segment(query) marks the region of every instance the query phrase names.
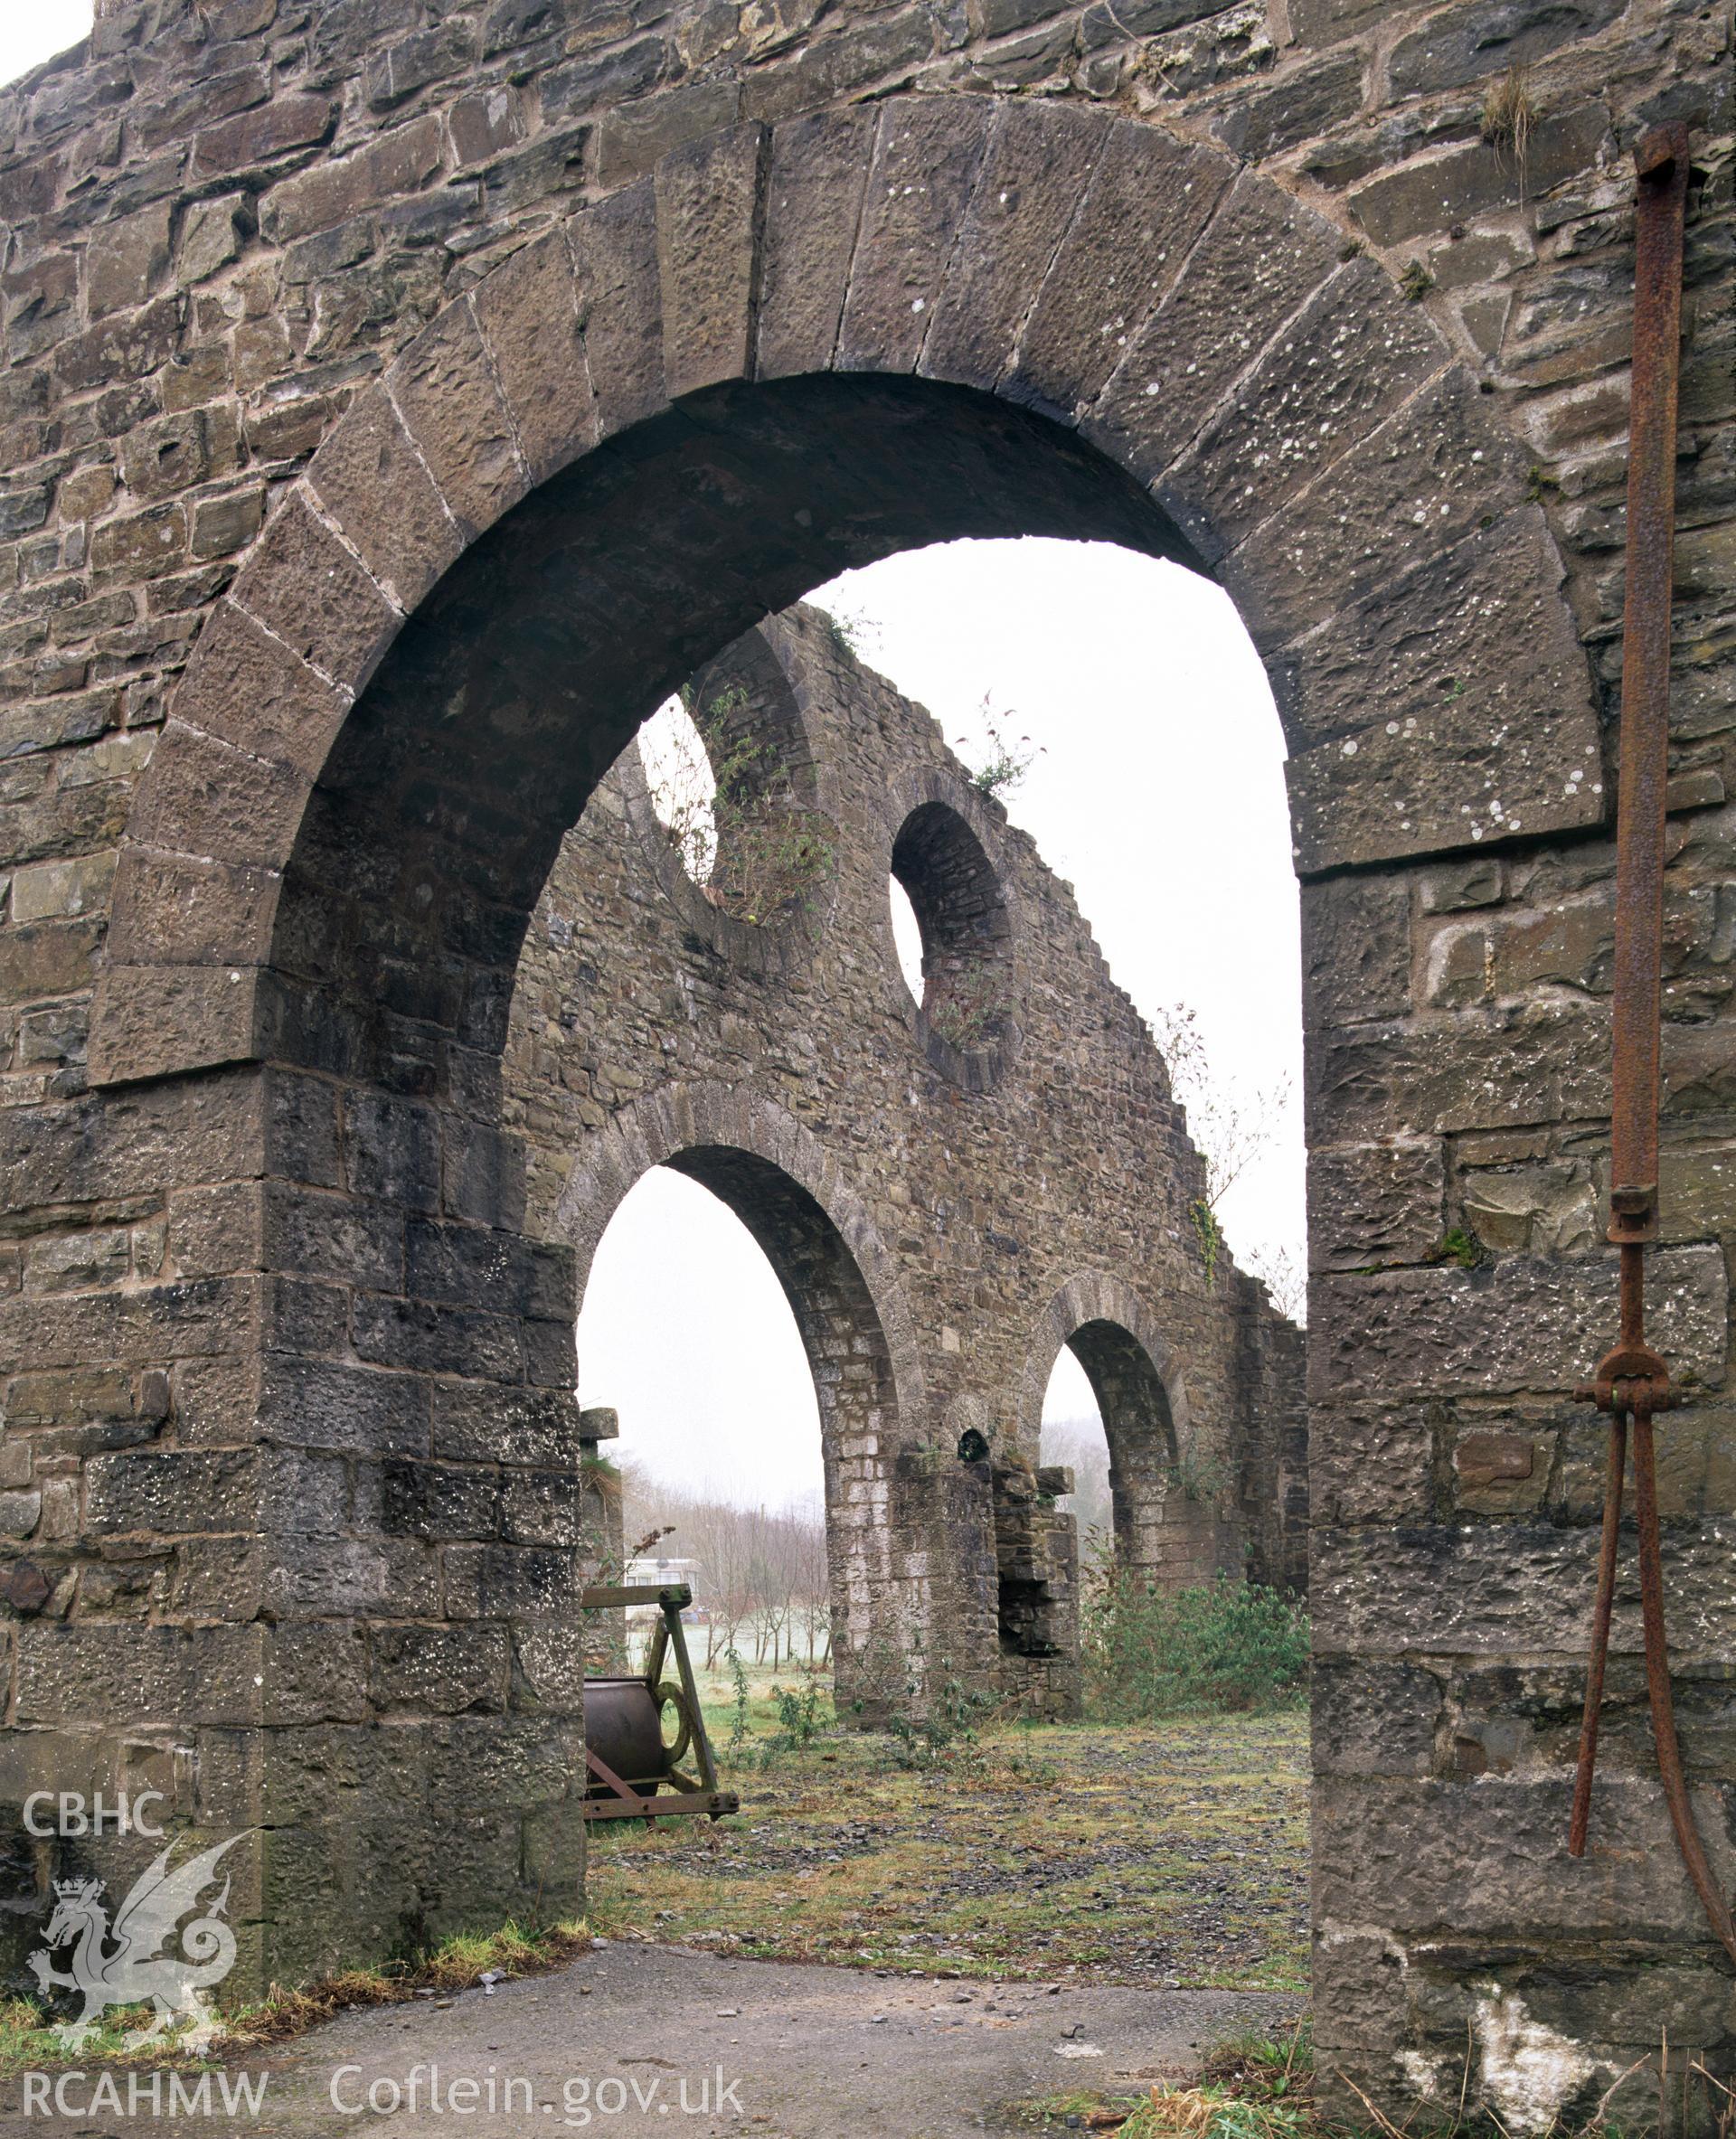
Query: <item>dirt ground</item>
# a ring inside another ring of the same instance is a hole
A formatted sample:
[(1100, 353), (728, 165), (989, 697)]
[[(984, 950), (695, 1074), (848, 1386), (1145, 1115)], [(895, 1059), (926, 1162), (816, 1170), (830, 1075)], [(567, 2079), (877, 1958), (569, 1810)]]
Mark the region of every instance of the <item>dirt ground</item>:
[(87, 2139), (116, 2133), (153, 2139), (246, 2132), (268, 2139), (326, 2139), (378, 2133), (382, 2139), (521, 2139), (536, 2133), (745, 2134), (756, 2139), (948, 2139), (1044, 2128), (1031, 2106), (1085, 2087), (1109, 2092), (1193, 2073), (1205, 2050), (1230, 2035), (1284, 2028), (1301, 2006), (1294, 1996), (957, 1980), (734, 1959), (656, 1944), (609, 1942), (559, 1973), (440, 2000), (350, 2013), (270, 2054), (255, 2054), (235, 2068), (265, 2090), (257, 2114), (222, 2115), (214, 2081), (210, 2116), (127, 2115), (127, 2074), (114, 2074), (123, 2110), (91, 2101), (94, 2074), (68, 2085), (62, 2098), (71, 2115), (23, 2113), (17, 2081), (8, 2082), (0, 2127), (9, 2138)]
[[(1067, 2128), (1055, 2110), (1071, 2096), (1134, 2094), (1159, 2079), (1193, 2078), (1206, 2053), (1231, 2037), (1282, 2034), (1303, 2007), (1307, 1854), (1305, 1725), (1297, 1714), (1184, 1720), (1145, 1725), (994, 1726), (915, 1763), (894, 1741), (826, 1731), (797, 1745), (777, 1743), (773, 1702), (758, 1698), (724, 1768), (743, 1811), (716, 1824), (681, 1818), (596, 1833), (588, 1880), (590, 1947), (550, 1974), (348, 2012), (278, 2049), (232, 2053), (213, 2073), (90, 2070), (0, 2082), (0, 2134), (68, 2139), (166, 2139), (246, 2133), (268, 2139), (473, 2139), (581, 2131), (762, 2134), (767, 2139), (924, 2139)], [(731, 1719), (710, 1717), (722, 1750)]]
[[(888, 1741), (848, 1733), (780, 1754), (763, 1769), (750, 1753), (727, 1767), (724, 1779), (742, 1795), (741, 1814), (716, 1824), (675, 1819), (647, 1829), (624, 1823), (596, 1836), (587, 1883), (591, 1928), (616, 1934), (636, 1926), (727, 1955), (1038, 1978), (1074, 1974), (1099, 1985), (1299, 1991), (1307, 1985), (1307, 1797), (1306, 1718), (1290, 1711), (1267, 1715), (1178, 1719), (1158, 1723), (993, 1727), (929, 1769), (901, 1767)], [(710, 1719), (720, 1745), (730, 1729), (722, 1712)]]

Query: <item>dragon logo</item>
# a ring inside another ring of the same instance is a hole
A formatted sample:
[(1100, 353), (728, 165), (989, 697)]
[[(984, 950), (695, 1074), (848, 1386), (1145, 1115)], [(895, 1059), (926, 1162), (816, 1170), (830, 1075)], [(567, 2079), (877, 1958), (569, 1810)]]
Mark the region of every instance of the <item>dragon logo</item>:
[[(171, 1870), (172, 1844), (162, 1852), (129, 1890), (110, 1924), (101, 1880), (76, 1878), (55, 1883), (56, 1905), (44, 1932), (46, 1946), (31, 1955), (29, 1964), (43, 1993), (61, 1989), (82, 1996), (80, 2014), (56, 2031), (68, 2051), (77, 2052), (108, 2007), (148, 2002), (154, 2009), (148, 2022), (125, 2038), (127, 2049), (136, 2049), (161, 2037), (171, 2022), (187, 2025), (179, 2046), (203, 2050), (215, 2036), (218, 2021), (204, 1994), (229, 1974), (237, 1957), (236, 1936), (222, 1918), (229, 1899), (230, 1878), (212, 1905), (180, 1931), (182, 1919), (199, 1908), (201, 1894), (216, 1882), (219, 1860), (244, 1836), (239, 1833)], [(52, 1952), (71, 1945), (71, 1967), (60, 1972), (52, 1966)], [(180, 1954), (160, 1951), (170, 1940), (179, 1940)]]

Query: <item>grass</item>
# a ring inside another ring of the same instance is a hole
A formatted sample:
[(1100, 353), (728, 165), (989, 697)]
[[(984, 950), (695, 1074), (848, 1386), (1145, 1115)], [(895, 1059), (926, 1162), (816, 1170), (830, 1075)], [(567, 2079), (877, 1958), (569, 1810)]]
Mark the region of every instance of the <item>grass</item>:
[[(593, 1836), (587, 1911), (599, 1932), (702, 1945), (720, 1953), (968, 1977), (1089, 1975), (1104, 1984), (1297, 1992), (1307, 1988), (1306, 1721), (1294, 1712), (1133, 1724), (992, 1725), (952, 1744), (930, 1768), (899, 1767), (899, 1748), (873, 1734), (826, 1735), (760, 1767), (758, 1748), (777, 1734), (779, 1715), (764, 1692), (750, 1702), (747, 1739), (724, 1775), (742, 1796), (742, 1813), (721, 1823), (620, 1823)], [(736, 1711), (721, 1701), (706, 1717), (722, 1757)]]
[(1481, 109), (1479, 131), (1482, 140), (1500, 150), (1511, 150), (1523, 174), (1530, 137), (1537, 118), (1536, 106), (1531, 90), (1528, 71), (1523, 64), (1514, 64), (1493, 82), (1486, 93)]
[[(766, 1683), (750, 1690), (735, 1757), (724, 1754), (739, 1715), (725, 1682), (705, 1681), (707, 1725), (744, 1811), (732, 1820), (609, 1825), (592, 1834), (587, 1922), (450, 1937), (420, 1959), (350, 1970), (227, 2014), (213, 2059), (159, 2043), (130, 2051), (124, 2038), (145, 2021), (145, 2008), (111, 2012), (74, 2058), (62, 2048), (55, 2023), (74, 2009), (0, 2002), (0, 2077), (68, 2066), (202, 2066), (288, 2039), (348, 2008), (448, 1998), (491, 1974), (505, 1980), (562, 1966), (597, 1933), (700, 1944), (722, 1953), (967, 1977), (1089, 1975), (1096, 1983), (1297, 1992), (1306, 1989), (1306, 1724), (1297, 1713), (1175, 1719), (1147, 1724), (991, 1725), (957, 1734), (918, 1764), (895, 1739), (832, 1729), (826, 1702), (807, 1741)], [(1198, 2139), (1286, 2139), (1278, 2129), (1196, 2135)]]
[(1220, 2044), (1209, 2054), (1201, 2080), (1191, 2086), (1156, 2085), (1144, 2094), (1117, 2096), (1086, 2091), (1041, 2098), (1014, 2106), (1014, 2122), (1029, 2129), (1051, 2132), (1064, 2130), (1116, 2131), (1122, 2139), (1319, 2139), (1321, 2129), (1312, 2104), (1312, 2052), (1306, 2022), (1279, 2039), (1244, 2035)]
[(224, 2014), (214, 2059), (176, 2050), (171, 2038), (133, 2051), (124, 2039), (148, 2017), (147, 2006), (112, 2009), (75, 2054), (63, 2048), (57, 2023), (71, 2012), (49, 2012), (32, 2000), (14, 1999), (0, 2003), (0, 2078), (27, 2070), (179, 2065), (194, 2070), (250, 2048), (286, 2040), (347, 2009), (439, 1998), (474, 1987), (486, 1974), (499, 1981), (536, 1974), (561, 1966), (590, 1944), (590, 1926), (583, 1922), (558, 1924), (537, 1932), (509, 1921), (493, 1933), (450, 1936), (418, 1962), (392, 1963), (344, 1971), (295, 1991), (274, 1986), (262, 2002)]

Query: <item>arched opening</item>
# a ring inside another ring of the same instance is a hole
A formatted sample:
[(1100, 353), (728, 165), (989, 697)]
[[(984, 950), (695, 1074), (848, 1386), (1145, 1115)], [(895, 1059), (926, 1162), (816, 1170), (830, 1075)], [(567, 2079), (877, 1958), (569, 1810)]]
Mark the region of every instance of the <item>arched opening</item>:
[(888, 873), (888, 895), (894, 949), (900, 972), (913, 1005), (920, 1005), (924, 991), (923, 951), (920, 924), (908, 891), (896, 874)]
[[(599, 1578), (637, 1584), (686, 1580), (695, 1594), (695, 1665), (722, 1673), (732, 1649), (750, 1668), (830, 1670), (832, 1617), (825, 1521), (824, 1437), (812, 1368), (786, 1291), (762, 1249), (731, 1206), (675, 1168), (661, 1164), (645, 1173), (609, 1218), (585, 1281), (577, 1329), (581, 1428), (601, 1427), (613, 1494), (612, 1551)], [(653, 1615), (642, 1607), (626, 1625), (636, 1657)]]
[[(978, 836), (954, 806), (934, 799), (913, 808), (900, 825), (892, 851), (891, 873), (915, 922), (920, 946), (920, 988), (911, 990), (917, 1004), (920, 1034), (939, 1065), (981, 1082), (997, 1072), (1015, 1029), (1010, 920), (995, 871)], [(895, 941), (899, 917), (894, 908)]]
[[(580, 1328), (579, 1389), (581, 1406), (601, 1399), (634, 1447), (633, 1390), (664, 1411), (657, 1437), (639, 1443), (712, 1543), (693, 1555), (675, 1537), (675, 1556), (712, 1559), (692, 1580), (701, 1608), (725, 1615), (709, 1643), (714, 1663), (745, 1629), (764, 1663), (775, 1616), (778, 1654), (790, 1654), (800, 1619), (803, 1659), (829, 1671), (839, 1711), (863, 1724), (879, 1720), (909, 1674), (908, 1652), (921, 1648), (929, 1605), (924, 1568), (898, 1536), (905, 1409), (922, 1397), (884, 1247), (851, 1194), (834, 1181), (796, 1123), (767, 1101), (718, 1086), (657, 1093), (573, 1156), (552, 1223), (572, 1243), (584, 1308)], [(741, 1525), (711, 1521), (705, 1503), (824, 1526), (801, 1578), (826, 1598), (823, 1625), (812, 1594), (766, 1600), (752, 1566), (722, 1566), (721, 1555), (760, 1549)], [(684, 1327), (683, 1301), (702, 1303), (696, 1327)], [(641, 1541), (622, 1532), (622, 1555)]]
[(1103, 1418), (1091, 1383), (1071, 1348), (1063, 1345), (1056, 1358), (1042, 1399), (1039, 1462), (1070, 1473), (1071, 1489), (1057, 1498), (1057, 1507), (1072, 1516), (1077, 1529), (1081, 1577), (1088, 1577), (1114, 1549), (1114, 1522), (1109, 1451)]
[[(342, 1089), (347, 1196), (408, 1207), (428, 1244), (409, 1298), (357, 1297), (352, 1343), (368, 1371), (436, 1379), (438, 1405), (467, 1408), (471, 1437), (439, 1460), (490, 1463), (489, 1422), (535, 1396), (555, 1431), (571, 1370), (572, 1232), (552, 1220), (559, 1185), (541, 1178), (504, 1103), (500, 1070), (524, 933), (564, 835), (644, 719), (687, 678), (733, 660), (746, 626), (846, 566), (951, 534), (1039, 532), (1118, 542), (1158, 556), (1190, 553), (1150, 501), (1113, 465), (1055, 424), (965, 389), (865, 376), (707, 391), (602, 447), (533, 494), (467, 551), (406, 624), (340, 733), (310, 797), (283, 881), (264, 1004), (276, 1057)], [(892, 1419), (886, 1342), (861, 1287), (859, 1247), (781, 1167), (781, 1151), (690, 1134), (631, 1157), (627, 1184), (664, 1160), (729, 1202), (778, 1270), (814, 1369), (826, 1449), (835, 1668), (841, 1703), (869, 1719), (944, 1661), (949, 1675), (998, 1692), (1011, 1655), (1033, 1686), (1056, 1665), (1047, 1579), (1025, 1571), (1023, 1531), (1006, 1569), (974, 1562), (966, 1541), (1012, 1534), (934, 1417)], [(1017, 946), (986, 890), (989, 832), (966, 792), (899, 797), (888, 842), (940, 954)], [(527, 1638), (571, 1611), (575, 1570), (539, 1562), (508, 1534), (480, 1552), (478, 1609)], [(696, 939), (726, 962), (796, 928), (720, 912), (691, 880), (648, 808), (640, 825), (659, 844)], [(590, 1057), (581, 1008), (567, 1041), (570, 1070), (604, 1121), (652, 1079), (654, 1061)], [(965, 1068), (941, 1070), (965, 1103), (993, 1082), (991, 1049), (951, 1049)]]
[(683, 697), (679, 693), (665, 700), (640, 730), (637, 740), (646, 787), (656, 815), (688, 881), (702, 889), (712, 881), (717, 856), (717, 777), (705, 739)]
[(684, 905), (739, 951), (751, 940), (765, 947), (791, 925), (814, 921), (823, 906), (834, 862), (828, 821), (820, 800), (809, 736), (788, 681), (760, 636), (750, 632), (686, 681), (640, 729), (626, 784), (629, 807), (656, 853), (660, 873)]
[(1073, 1324), (1049, 1364), (1042, 1399), (1042, 1440), (1045, 1462), (1070, 1464), (1076, 1449), (1088, 1467), (1101, 1460), (1100, 1490), (1107, 1502), (1108, 1533), (1100, 1541), (1112, 1554), (1114, 1568), (1165, 1589), (1189, 1588), (1246, 1572), (1249, 1543), (1228, 1514), (1238, 1491), (1228, 1450), (1202, 1447), (1192, 1432), (1178, 1433), (1177, 1401), (1147, 1339), (1105, 1314), (1093, 1314)]
[(842, 570), (901, 548), (960, 534), (1044, 532), (1112, 540), (1163, 556), (1191, 553), (1130, 479), (1056, 425), (965, 389), (869, 376), (804, 378), (703, 393), (598, 448), (534, 492), (470, 548), (405, 626), (320, 772), (286, 875), (275, 930), (273, 1041), (289, 1058), (473, 1105), (477, 1089), (466, 1070), (500, 1045), (517, 942), (563, 834), (642, 721), (751, 624)]
[[(297, 1607), (363, 1646), (370, 1615), (410, 1595), (513, 1650), (512, 1699), (489, 1750), (538, 1748), (488, 1817), (488, 1897), (569, 1887), (578, 1854), (560, 1842), (561, 1741), (575, 1730), (571, 1691), (533, 1666), (571, 1603), (571, 1562), (505, 1529), (497, 1470), (517, 1444), (571, 1448), (572, 1263), (542, 1227), (542, 1189), (502, 1108), (498, 1063), (523, 931), (563, 832), (644, 717), (719, 647), (842, 568), (954, 534), (1049, 532), (1217, 567), (1270, 649), (1298, 755), (1292, 779), (1298, 865), (1334, 877), (1317, 904), (1349, 936), (1354, 898), (1413, 911), (1408, 857), (1594, 821), (1599, 805), (1560, 782), (1563, 754), (1597, 737), (1550, 539), (1428, 319), (1277, 187), (1147, 127), (1063, 115), (1083, 184), (1052, 190), (1071, 222), (1037, 239), (993, 178), (976, 193), (969, 275), (948, 278), (952, 237), (887, 221), (932, 203), (926, 182), (861, 205), (864, 146), (929, 175), (1049, 150), (1046, 114), (986, 99), (896, 99), (799, 129), (742, 129), (577, 217), (587, 343), (563, 233), (525, 247), (360, 399), (276, 514), (189, 671), (128, 829), (92, 1064), (99, 1085), (234, 1062), (269, 1064), (263, 1174), (324, 1207), (318, 1238), (385, 1216), (383, 1253), (331, 1272), (290, 1229), (269, 1228), (257, 1258), (269, 1437), (306, 1454), (340, 1378), (402, 1401), (351, 1451), (355, 1521), (340, 1556), (296, 1507), (262, 1516)], [(464, 1537), (370, 1532), (381, 1440), (405, 1477), (432, 1465), (443, 1493), (479, 1485)], [(434, 1789), (415, 1850), (375, 1869), (382, 1911), (427, 1889), (448, 1915), (468, 1905), (441, 1877), (459, 1819)], [(1387, 1298), (1353, 1286), (1326, 1362), (1356, 1360), (1350, 1396), (1397, 1385), (1391, 1360), (1356, 1339)], [(1386, 1135), (1391, 1092), (1348, 1069), (1327, 1084), (1324, 1137)], [(947, 1385), (901, 1461), (941, 1499), (958, 1471)], [(448, 1738), (420, 1712), (394, 1719), (409, 1776), (433, 1778)], [(1316, 1022), (1337, 980), (1408, 1008), (1410, 965), (1324, 973)], [(297, 1967), (294, 1919), (280, 1885), (265, 1895), (269, 1959)], [(1346, 1832), (1377, 1816), (1384, 1788), (1346, 1773), (1335, 1801)], [(567, 295), (573, 335), (529, 333), (549, 271)], [(1495, 716), (1525, 738), (1492, 815)], [(1532, 660), (1522, 685), (1488, 657), (1523, 626)], [(1420, 536), (1396, 503), (1420, 481), (1441, 501)], [(619, 1105), (637, 1070), (620, 1060), (582, 1068)], [(273, 1710), (272, 1758), (290, 1755), (302, 1716)], [(1136, 288), (1146, 316), (1111, 338), (1098, 330)], [(921, 1578), (948, 1564), (942, 1527)]]

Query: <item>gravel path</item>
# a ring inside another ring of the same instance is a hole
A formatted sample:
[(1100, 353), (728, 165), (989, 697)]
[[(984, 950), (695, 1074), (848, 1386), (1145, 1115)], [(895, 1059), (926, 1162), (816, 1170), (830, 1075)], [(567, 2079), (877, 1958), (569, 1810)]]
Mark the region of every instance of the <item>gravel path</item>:
[[(235, 2132), (275, 2139), (522, 2139), (539, 2133), (744, 2134), (755, 2139), (950, 2139), (1015, 2129), (1014, 2105), (1084, 2087), (1115, 2090), (1189, 2072), (1212, 2043), (1240, 2030), (1284, 2026), (1300, 2007), (1294, 1996), (1019, 1983), (1001, 1985), (735, 1959), (637, 1941), (610, 1944), (556, 1974), (442, 2000), (348, 2013), (246, 2068), (266, 2083), (259, 2113), (200, 2115), (128, 2115), (90, 2101), (91, 2077), (64, 2093), (71, 2115), (23, 2111), (16, 2082), (8, 2084), (0, 2130), (68, 2139), (123, 2133), (132, 2139), (214, 2139)], [(439, 2107), (429, 2099), (437, 2064)]]

